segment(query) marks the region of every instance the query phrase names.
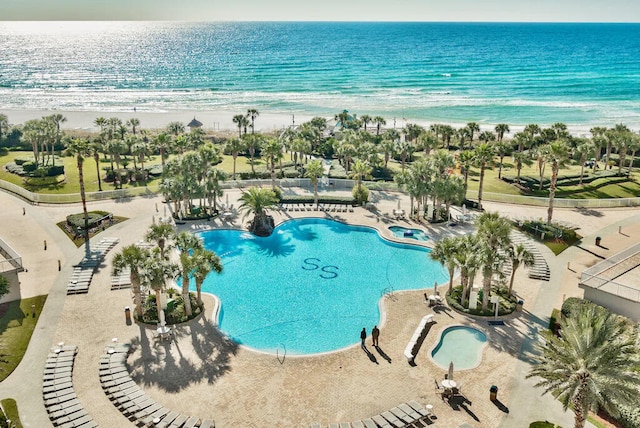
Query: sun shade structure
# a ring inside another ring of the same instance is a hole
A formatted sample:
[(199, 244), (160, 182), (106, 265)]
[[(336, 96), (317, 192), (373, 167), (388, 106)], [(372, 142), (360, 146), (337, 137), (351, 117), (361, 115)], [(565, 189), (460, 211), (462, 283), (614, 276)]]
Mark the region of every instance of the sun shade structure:
[(190, 128), (199, 128), (203, 126), (202, 122), (199, 121), (194, 117), (192, 121), (187, 125)]

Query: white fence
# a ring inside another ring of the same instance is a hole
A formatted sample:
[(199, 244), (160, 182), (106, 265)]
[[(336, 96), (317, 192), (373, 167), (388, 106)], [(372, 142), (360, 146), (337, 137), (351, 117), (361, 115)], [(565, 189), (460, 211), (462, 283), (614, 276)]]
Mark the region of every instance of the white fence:
[(640, 288), (634, 287), (616, 282), (611, 278), (607, 278), (606, 272), (613, 270), (612, 274), (617, 277), (637, 267), (640, 262), (640, 244), (637, 244), (598, 263), (590, 268), (586, 269), (581, 275), (580, 284), (640, 303)]
[(0, 255), (5, 259), (0, 259), (0, 272), (5, 272), (14, 270), (23, 271), (22, 260), (21, 256), (10, 246), (4, 240), (0, 239)]
[[(51, 194), (35, 193), (13, 184), (0, 179), (0, 189), (13, 193), (35, 204), (56, 204), (75, 203), (81, 201), (80, 194)], [(554, 198), (554, 208), (600, 208), (631, 207), (640, 206), (640, 198), (583, 199), (570, 199)], [(159, 186), (153, 186), (85, 193), (87, 201), (93, 201), (155, 195), (159, 193)], [(483, 201), (498, 202), (521, 205), (548, 206), (549, 198), (483, 192)], [(354, 185), (354, 180), (329, 178), (319, 181), (319, 191), (350, 191)], [(267, 187), (271, 185), (271, 179), (227, 181), (221, 184), (224, 189), (239, 189), (257, 186)], [(310, 179), (305, 178), (276, 180), (276, 184), (283, 188), (300, 188), (313, 189)], [(403, 192), (394, 182), (377, 181), (364, 183), (371, 190), (398, 192)], [(467, 191), (467, 199), (472, 200), (477, 200), (477, 191)]]

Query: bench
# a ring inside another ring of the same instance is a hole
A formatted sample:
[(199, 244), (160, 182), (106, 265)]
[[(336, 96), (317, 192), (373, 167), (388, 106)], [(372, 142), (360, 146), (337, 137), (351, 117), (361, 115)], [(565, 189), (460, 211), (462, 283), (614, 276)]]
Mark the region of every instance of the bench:
[(408, 359), (409, 363), (415, 359), (414, 349), (424, 330), (427, 324), (433, 322), (434, 314), (428, 314), (423, 317), (415, 331), (404, 352), (404, 356)]

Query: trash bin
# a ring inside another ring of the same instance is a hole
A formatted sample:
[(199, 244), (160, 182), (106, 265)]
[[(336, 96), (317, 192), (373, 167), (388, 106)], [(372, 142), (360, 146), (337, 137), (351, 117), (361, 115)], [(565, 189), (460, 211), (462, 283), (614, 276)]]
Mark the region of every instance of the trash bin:
[(517, 302), (516, 309), (517, 311), (521, 311), (523, 306), (524, 302), (523, 300), (518, 300)]
[(600, 246), (601, 242), (601, 237), (599, 236), (595, 238), (595, 244), (596, 246)]
[(492, 401), (496, 401), (497, 399), (498, 386), (492, 385), (490, 388), (490, 400)]
[(127, 324), (130, 324), (131, 322), (131, 315), (130, 308), (131, 307), (127, 306), (124, 308), (125, 314), (125, 320)]

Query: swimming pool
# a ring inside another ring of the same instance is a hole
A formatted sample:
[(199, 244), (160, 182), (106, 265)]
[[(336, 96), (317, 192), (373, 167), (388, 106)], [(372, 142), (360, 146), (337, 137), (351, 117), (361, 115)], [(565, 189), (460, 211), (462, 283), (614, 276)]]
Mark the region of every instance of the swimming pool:
[(398, 226), (390, 226), (389, 229), (395, 237), (400, 238), (413, 239), (421, 241), (427, 241), (431, 238), (423, 231), (419, 229), (415, 229)]
[(455, 326), (447, 328), (442, 332), (439, 343), (435, 346), (431, 353), (432, 359), (441, 367), (445, 369), (449, 368), (449, 363), (453, 361), (455, 369), (468, 369), (476, 367), (481, 362), (482, 356), (482, 350), (487, 341), (486, 335), (481, 331), (474, 328), (463, 326)]
[(277, 227), (271, 236), (263, 238), (238, 230), (215, 230), (198, 233), (207, 248), (214, 251), (221, 257), (224, 269), (223, 274), (210, 274), (203, 285), (203, 291), (217, 295), (221, 301), (218, 326), (237, 342), (259, 350), (271, 352), (286, 350), (290, 354), (310, 354), (336, 350), (359, 342), (359, 333), (364, 326), (369, 334), (373, 326), (380, 323), (379, 300), (385, 292), (433, 287), (434, 281), (441, 283), (449, 280), (446, 271), (428, 257), (429, 249), (409, 244), (398, 244), (382, 239), (374, 228), (352, 226), (326, 219), (301, 219), (286, 221)]

